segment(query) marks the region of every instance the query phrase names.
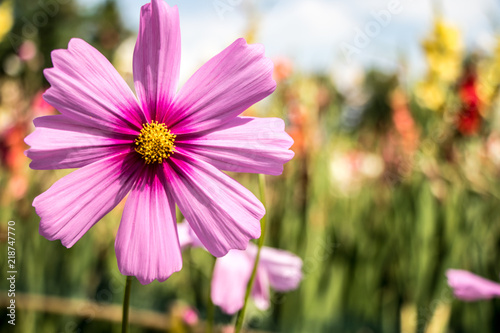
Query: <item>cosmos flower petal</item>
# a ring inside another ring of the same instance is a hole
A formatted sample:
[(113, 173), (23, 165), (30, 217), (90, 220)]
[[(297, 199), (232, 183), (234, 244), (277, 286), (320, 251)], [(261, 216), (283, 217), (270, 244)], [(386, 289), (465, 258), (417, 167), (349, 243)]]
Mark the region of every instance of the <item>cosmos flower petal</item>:
[(198, 158), (207, 162), (222, 170), (236, 172), (259, 173), (274, 175), (280, 175), (283, 171), (283, 164), (289, 161), (294, 155), (290, 148), (293, 143), (292, 139), (284, 130), (285, 125), (282, 119), (276, 118), (266, 118), (236, 117), (215, 130), (193, 138), (179, 136), (175, 144), (188, 150)]
[[(259, 262), (259, 268), (258, 268), (254, 284), (251, 293), (252, 298), (257, 308), (261, 310), (267, 310), (270, 305), (270, 287), (269, 277), (266, 271), (261, 266)], [(253, 262), (252, 267), (253, 269)]]
[(34, 123), (36, 130), (25, 138), (25, 142), (32, 147), (26, 151), (26, 156), (32, 159), (30, 166), (33, 169), (52, 169), (79, 168), (120, 152), (124, 153), (130, 150), (130, 146), (134, 139), (134, 137), (124, 135), (114, 134), (76, 122), (64, 115), (54, 115), (35, 118)]
[(52, 60), (54, 67), (44, 70), (44, 75), (52, 86), (42, 95), (46, 101), (64, 115), (78, 122), (106, 131), (135, 135), (142, 125), (145, 118), (133, 93), (115, 69), (101, 53), (81, 39), (71, 39), (67, 49), (56, 50), (52, 52)]
[(261, 248), (260, 266), (267, 271), (269, 277), (269, 281), (272, 288), (278, 291), (289, 291), (297, 288), (303, 276), (301, 271), (302, 267), (302, 260), (295, 255), (287, 251), (266, 247)]
[(260, 220), (265, 213), (265, 209), (258, 199), (250, 191), (216, 168), (200, 160), (195, 161), (179, 148), (176, 153), (170, 157), (170, 163), (165, 163), (166, 173), (172, 188), (175, 201), (196, 235), (209, 252), (218, 257), (225, 255), (231, 249), (245, 249), (250, 239), (260, 237)]
[(155, 280), (164, 281), (173, 273), (179, 271), (182, 267), (182, 260), (177, 231), (174, 200), (169, 193), (165, 179), (163, 175), (150, 168), (144, 168), (142, 179), (138, 181), (127, 199), (115, 243), (115, 249), (120, 271), (123, 275), (136, 276), (142, 284), (148, 284)]
[(238, 39), (227, 48), (204, 64), (185, 84), (176, 96), (172, 108), (176, 112), (167, 114), (166, 124), (175, 134), (192, 133), (214, 129), (220, 126), (237, 116), (249, 107), (272, 93), (276, 89), (276, 84), (272, 77), (273, 65), (270, 59), (264, 57), (264, 47), (258, 44), (248, 45), (244, 39)]
[(490, 299), (494, 297), (500, 297), (500, 284), (484, 278), (464, 270), (448, 269), (446, 273), (449, 285), (453, 290), (456, 297), (465, 301), (474, 301), (484, 299)]
[(253, 262), (244, 251), (232, 250), (225, 256), (216, 260), (211, 283), (211, 298), (213, 303), (221, 308), (226, 314), (233, 314), (240, 310), (243, 306), (246, 288), (250, 278), (253, 266)]
[(71, 173), (56, 182), (46, 191), (34, 199), (33, 205), (41, 219), (39, 230), (41, 235), (50, 240), (60, 239), (63, 245), (69, 248), (75, 244), (91, 227), (114, 208), (129, 192), (135, 180), (137, 164), (133, 163), (127, 155), (116, 155), (88, 165)]
[(153, 0), (150, 4), (146, 4), (141, 8), (140, 27), (133, 58), (133, 72), (135, 89), (144, 110), (147, 110), (148, 121), (153, 120), (161, 121), (170, 104), (177, 89), (180, 67), (181, 47), (179, 15), (177, 7), (170, 7), (163, 0)]

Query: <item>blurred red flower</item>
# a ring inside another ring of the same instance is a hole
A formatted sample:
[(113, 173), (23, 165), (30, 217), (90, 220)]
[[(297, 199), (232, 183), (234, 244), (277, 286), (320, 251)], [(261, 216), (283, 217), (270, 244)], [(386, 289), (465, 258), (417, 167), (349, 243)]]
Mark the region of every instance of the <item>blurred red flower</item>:
[(481, 102), (477, 90), (477, 75), (473, 66), (468, 66), (460, 83), (458, 89), (459, 97), (462, 104), (457, 121), (457, 130), (463, 135), (468, 136), (476, 134), (480, 130), (481, 124), (481, 116), (480, 112)]

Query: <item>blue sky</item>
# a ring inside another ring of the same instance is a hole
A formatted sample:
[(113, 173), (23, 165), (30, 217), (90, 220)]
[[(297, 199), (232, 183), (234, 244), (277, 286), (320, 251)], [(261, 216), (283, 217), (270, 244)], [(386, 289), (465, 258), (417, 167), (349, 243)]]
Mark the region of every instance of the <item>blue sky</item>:
[[(259, 9), (259, 26), (258, 41), (265, 45), (267, 54), (272, 57), (285, 55), (293, 60), (298, 68), (303, 70), (333, 73), (338, 77), (347, 76), (361, 67), (373, 65), (389, 69), (397, 68), (402, 54), (407, 59), (414, 73), (420, 73), (425, 66), (419, 44), (431, 27), (434, 10), (438, 3), (445, 18), (460, 29), (469, 48), (492, 49), (495, 33), (500, 33), (500, 2), (493, 0), (444, 0), (438, 1), (420, 0), (306, 0), (169, 0), (169, 5), (178, 5), (180, 13), (182, 40), (182, 77), (187, 76), (209, 58), (239, 37), (243, 36), (247, 25), (245, 10), (251, 2)], [(146, 1), (134, 0), (118, 0), (124, 22), (130, 28), (137, 31), (139, 22), (139, 8)], [(340, 45), (355, 45), (355, 39), (360, 30), (364, 32), (368, 26), (375, 30), (372, 37), (348, 60), (345, 56)], [(391, 13), (390, 8), (396, 9), (377, 31), (375, 13)], [(80, 0), (82, 4), (90, 8), (101, 0)], [(215, 8), (226, 8), (219, 11)]]

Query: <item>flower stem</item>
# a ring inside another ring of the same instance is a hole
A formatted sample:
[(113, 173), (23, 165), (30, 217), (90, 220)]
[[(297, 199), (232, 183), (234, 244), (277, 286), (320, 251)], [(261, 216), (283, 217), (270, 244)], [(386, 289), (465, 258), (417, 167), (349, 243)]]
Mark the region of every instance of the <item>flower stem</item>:
[[(258, 248), (251, 276), (247, 287), (245, 295), (244, 304), (238, 315), (235, 326), (235, 333), (240, 333), (242, 328), (246, 309), (251, 291), (255, 280), (262, 246), (264, 242), (266, 229), (266, 215), (264, 215), (261, 220), (261, 236), (258, 241)], [(260, 199), (265, 208), (265, 177), (263, 174), (259, 174), (259, 179)]]
[(123, 304), (122, 321), (122, 328), (121, 332), (123, 333), (127, 333), (128, 331), (128, 323), (129, 311), (130, 295), (132, 280), (133, 276), (127, 276), (126, 279), (126, 284), (125, 288)]
[(212, 333), (214, 325), (215, 309), (214, 305), (211, 299), (211, 280), (212, 282), (214, 267), (215, 269), (216, 258), (212, 258), (213, 260), (211, 276), (209, 283), (208, 293), (207, 310), (207, 328), (206, 332), (208, 333)]

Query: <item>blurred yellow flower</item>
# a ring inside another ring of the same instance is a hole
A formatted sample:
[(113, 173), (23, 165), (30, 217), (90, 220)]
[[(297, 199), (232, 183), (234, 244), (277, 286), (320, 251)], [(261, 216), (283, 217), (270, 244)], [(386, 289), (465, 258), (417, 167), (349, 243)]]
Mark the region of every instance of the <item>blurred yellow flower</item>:
[(450, 55), (448, 54), (444, 54), (436, 50), (430, 50), (427, 54), (427, 60), (429, 64), (429, 70), (432, 74), (437, 76), (441, 81), (449, 83), (454, 82), (458, 77), (460, 73), (461, 66), (462, 60), (461, 56)]
[(434, 29), (434, 42), (442, 46), (444, 50), (447, 50), (451, 52), (461, 52), (462, 48), (462, 45), (459, 31), (453, 26), (448, 24), (441, 18), (437, 18), (435, 22)]
[(0, 5), (0, 42), (3, 40), (12, 27), (13, 23), (13, 15), (12, 4), (10, 1), (6, 1)]
[(439, 80), (446, 82), (452, 82), (457, 79), (460, 73), (460, 69), (462, 60), (463, 47), (459, 31), (454, 27), (444, 22), (441, 18), (437, 18), (434, 24), (434, 28), (431, 35), (422, 43), (429, 66), (429, 71), (434, 74), (438, 75)]
[(463, 54), (463, 45), (461, 39), (460, 32), (454, 27), (448, 24), (440, 18), (437, 18), (434, 23), (434, 27), (430, 35), (424, 40), (422, 44), (429, 67), (426, 79), (417, 86), (416, 91), (417, 98), (420, 104), (425, 107), (434, 110), (441, 110), (446, 100), (446, 91), (456, 82), (460, 75), (462, 66)]
[(436, 81), (432, 80), (428, 80), (418, 84), (415, 91), (419, 104), (429, 109), (437, 111), (441, 109), (445, 102), (446, 94), (444, 90)]

